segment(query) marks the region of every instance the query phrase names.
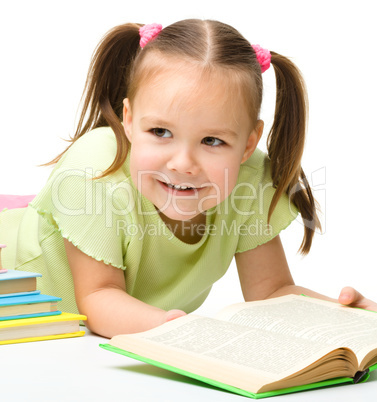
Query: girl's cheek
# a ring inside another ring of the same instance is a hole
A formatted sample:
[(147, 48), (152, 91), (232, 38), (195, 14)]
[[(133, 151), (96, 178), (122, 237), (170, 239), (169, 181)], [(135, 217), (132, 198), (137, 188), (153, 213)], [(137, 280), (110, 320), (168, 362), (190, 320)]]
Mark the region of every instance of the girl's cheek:
[(137, 168), (138, 170), (143, 169), (150, 169), (151, 165), (152, 167), (158, 159), (158, 155), (147, 147), (142, 147), (142, 146), (135, 150), (135, 151), (131, 158), (131, 160), (133, 163), (134, 168)]

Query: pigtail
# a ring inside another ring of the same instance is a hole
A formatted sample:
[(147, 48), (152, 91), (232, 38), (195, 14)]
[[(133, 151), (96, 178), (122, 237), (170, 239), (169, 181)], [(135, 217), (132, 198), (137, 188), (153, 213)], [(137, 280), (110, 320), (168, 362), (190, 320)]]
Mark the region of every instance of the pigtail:
[(122, 125), (123, 99), (127, 97), (128, 81), (134, 58), (140, 49), (139, 42), (139, 28), (143, 25), (130, 23), (115, 27), (106, 34), (95, 50), (91, 62), (81, 101), (82, 108), (75, 134), (69, 141), (73, 143), (61, 154), (48, 164), (55, 164), (75, 141), (90, 130), (109, 125), (115, 133), (117, 144), (117, 152), (114, 160), (110, 167), (103, 173), (101, 177), (105, 176), (117, 170), (124, 162), (126, 158), (129, 144)]
[(288, 59), (271, 51), (271, 62), (275, 71), (277, 91), (275, 114), (273, 124), (268, 136), (267, 144), (268, 154), (271, 161), (271, 174), (276, 191), (271, 202), (268, 218), (269, 220), (280, 197), (285, 192), (289, 195), (292, 202), (296, 205), (300, 212), (305, 226), (304, 237), (300, 249), (301, 254), (307, 254), (310, 249), (315, 229), (321, 227), (316, 211), (316, 203), (305, 175), (301, 167), (301, 160), (304, 149), (308, 100), (304, 81), (297, 67)]

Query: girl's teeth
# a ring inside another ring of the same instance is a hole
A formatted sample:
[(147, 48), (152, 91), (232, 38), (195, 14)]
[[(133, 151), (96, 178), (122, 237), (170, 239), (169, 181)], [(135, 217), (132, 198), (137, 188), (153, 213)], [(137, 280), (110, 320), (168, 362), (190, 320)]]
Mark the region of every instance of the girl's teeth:
[(176, 185), (168, 183), (167, 182), (168, 187), (173, 189), (180, 190), (192, 189), (192, 187), (190, 187), (182, 185), (183, 186), (179, 185)]

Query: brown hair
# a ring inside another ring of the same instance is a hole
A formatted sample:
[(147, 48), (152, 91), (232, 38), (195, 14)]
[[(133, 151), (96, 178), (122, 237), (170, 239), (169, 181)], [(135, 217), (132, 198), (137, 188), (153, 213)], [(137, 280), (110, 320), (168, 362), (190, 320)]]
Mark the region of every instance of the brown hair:
[[(153, 71), (149, 62), (144, 62), (149, 55), (166, 56), (186, 60), (206, 70), (222, 70), (242, 80), (243, 84), (241, 88), (250, 110), (250, 116), (254, 126), (257, 122), (262, 101), (263, 86), (260, 67), (253, 49), (248, 41), (233, 27), (216, 21), (206, 20), (184, 20), (173, 24), (165, 28), (141, 50), (139, 43), (139, 29), (142, 24), (125, 24), (114, 28), (106, 34), (94, 52), (84, 90), (82, 112), (74, 135), (71, 141), (73, 143), (85, 133), (97, 127), (110, 126), (114, 131), (117, 142), (117, 153), (111, 166), (103, 173), (102, 177), (111, 174), (120, 168), (126, 159), (129, 145), (122, 126), (123, 99), (127, 97), (132, 102), (140, 85)], [(269, 209), (268, 219), (269, 221), (280, 197), (286, 192), (300, 211), (305, 224), (304, 236), (300, 249), (303, 254), (309, 253), (315, 229), (320, 227), (315, 202), (309, 185), (301, 166), (301, 161), (305, 140), (307, 109), (307, 98), (305, 84), (297, 67), (288, 59), (271, 51), (271, 62), (275, 70), (277, 90), (276, 104), (274, 121), (268, 137), (267, 145), (273, 183), (276, 190)], [(72, 144), (50, 163), (56, 163)]]

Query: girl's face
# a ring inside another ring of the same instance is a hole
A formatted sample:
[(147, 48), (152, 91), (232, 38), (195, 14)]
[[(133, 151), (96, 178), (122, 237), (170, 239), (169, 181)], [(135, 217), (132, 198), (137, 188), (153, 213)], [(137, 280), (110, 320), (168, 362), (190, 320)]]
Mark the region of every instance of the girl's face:
[(221, 202), (229, 195), (236, 184), (240, 166), (253, 152), (262, 133), (263, 123), (259, 121), (256, 129), (252, 130), (252, 123), (241, 95), (231, 97), (227, 80), (219, 74), (206, 75), (200, 79), (196, 68), (182, 68), (182, 63), (170, 61), (168, 68), (156, 75), (138, 88), (132, 106), (127, 98), (124, 102), (124, 124), (126, 135), (131, 143), (130, 166), (132, 180), (140, 192), (155, 205), (157, 209), (170, 219), (183, 221), (191, 219)]

